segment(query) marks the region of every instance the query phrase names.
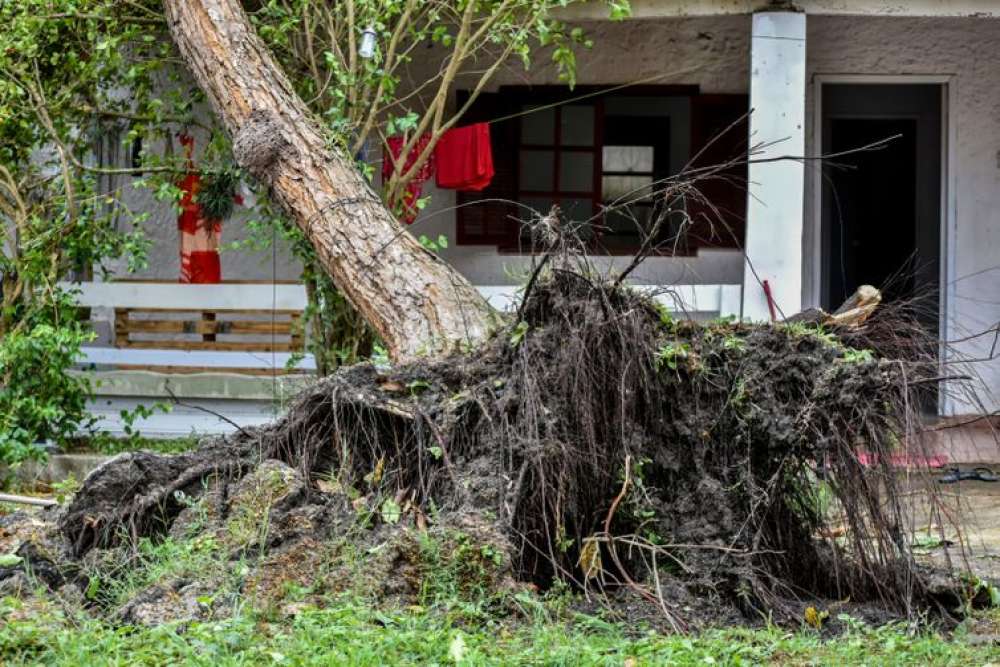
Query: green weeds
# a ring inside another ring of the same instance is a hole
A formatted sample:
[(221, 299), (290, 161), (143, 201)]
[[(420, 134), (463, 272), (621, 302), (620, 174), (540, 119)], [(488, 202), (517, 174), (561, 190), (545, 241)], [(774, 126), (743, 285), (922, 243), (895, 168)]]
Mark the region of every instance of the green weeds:
[(583, 615), (555, 619), (545, 611), (545, 602), (531, 596), (530, 605), (535, 611), (517, 625), (486, 619), (474, 625), (434, 608), (381, 610), (356, 597), (345, 595), (329, 600), (323, 608), (307, 607), (281, 625), (249, 612), (227, 620), (169, 625), (149, 629), (121, 628), (65, 613), (54, 605), (28, 610), (22, 602), (8, 600), (0, 603), (0, 616), (14, 620), (0, 621), (0, 653), (7, 665), (129, 665), (133, 664), (172, 665), (396, 665), (411, 664), (466, 665), (741, 665), (770, 664), (825, 665), (953, 665), (984, 664), (996, 658), (995, 649), (945, 639), (933, 633), (914, 633), (899, 624), (873, 629), (855, 621), (845, 634), (828, 640), (811, 628), (792, 633), (777, 628), (716, 630), (690, 636), (671, 636)]

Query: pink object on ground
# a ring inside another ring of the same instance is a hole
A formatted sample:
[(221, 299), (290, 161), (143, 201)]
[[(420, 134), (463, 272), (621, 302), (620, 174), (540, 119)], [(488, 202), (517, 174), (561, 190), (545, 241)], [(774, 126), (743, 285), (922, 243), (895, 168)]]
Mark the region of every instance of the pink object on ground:
[[(929, 456), (925, 456), (902, 454), (895, 454), (890, 457), (890, 465), (894, 467), (903, 468), (943, 468), (949, 461), (949, 456), (941, 454)], [(865, 452), (859, 452), (857, 456), (860, 463), (866, 466), (873, 466), (878, 464), (878, 460), (876, 456)]]

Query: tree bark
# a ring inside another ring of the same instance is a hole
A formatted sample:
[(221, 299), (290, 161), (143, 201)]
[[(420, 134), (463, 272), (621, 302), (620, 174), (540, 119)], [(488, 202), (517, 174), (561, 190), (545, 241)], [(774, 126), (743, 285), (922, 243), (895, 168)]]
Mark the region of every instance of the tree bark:
[(329, 145), (305, 105), (253, 29), (238, 0), (164, 0), (169, 28), (184, 60), (232, 139), (236, 163), (269, 188), (273, 198), (305, 233), (336, 285), (381, 336), (393, 360), (402, 361), (425, 353), (444, 352), (458, 344), (482, 339), (492, 323), (494, 314), (472, 285), (452, 268), (425, 248), (398, 223), (347, 155)]

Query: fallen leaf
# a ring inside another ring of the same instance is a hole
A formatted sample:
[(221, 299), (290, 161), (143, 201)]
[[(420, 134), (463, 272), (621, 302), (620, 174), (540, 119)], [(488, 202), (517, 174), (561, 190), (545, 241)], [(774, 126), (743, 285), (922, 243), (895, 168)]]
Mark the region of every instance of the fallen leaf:
[(401, 517), (401, 511), (400, 507), (396, 501), (392, 499), (386, 499), (381, 506), (381, 516), (383, 521), (388, 524), (397, 524)]
[(451, 643), (449, 649), (449, 657), (457, 664), (461, 662), (465, 654), (466, 647), (465, 646), (464, 640), (461, 634), (456, 634)]
[(825, 611), (818, 611), (814, 606), (808, 606), (804, 612), (804, 619), (806, 623), (816, 629), (820, 629), (824, 620), (829, 616), (829, 612)]
[(397, 381), (393, 380), (387, 380), (389, 381), (382, 382), (379, 386), (382, 391), (391, 392), (401, 392), (406, 389), (405, 385)]
[(579, 565), (586, 579), (591, 579), (597, 576), (602, 569), (602, 562), (599, 544), (596, 538), (588, 538), (583, 541), (583, 546), (580, 553)]
[(14, 567), (23, 562), (23, 558), (14, 554), (4, 554), (0, 556), (0, 567)]

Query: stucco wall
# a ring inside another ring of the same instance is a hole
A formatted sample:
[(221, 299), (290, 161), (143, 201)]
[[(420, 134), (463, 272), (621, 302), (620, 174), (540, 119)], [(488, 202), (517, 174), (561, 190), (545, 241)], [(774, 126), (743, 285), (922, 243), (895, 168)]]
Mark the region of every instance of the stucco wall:
[[(949, 276), (945, 301), (948, 308), (947, 333), (952, 340), (984, 331), (1000, 320), (1000, 45), (1000, 20), (979, 18), (930, 18), (835, 16), (809, 16), (808, 21), (807, 66), (810, 79), (807, 106), (807, 153), (812, 154), (813, 78), (816, 74), (949, 75), (951, 88), (952, 162), (948, 245), (943, 250)], [(596, 47), (579, 55), (578, 78), (580, 84), (612, 85), (668, 73), (654, 83), (698, 84), (703, 92), (746, 93), (749, 77), (750, 18), (742, 15), (672, 19), (643, 19), (620, 23), (584, 23)], [(424, 191), (432, 196), (431, 204), (412, 229), (415, 234), (446, 235), (453, 241), (442, 254), (477, 284), (516, 283), (528, 259), (498, 252), (490, 246), (455, 246), (454, 193), (429, 186)], [(714, 251), (690, 258), (654, 258), (634, 276), (643, 283), (739, 283), (742, 279), (742, 262), (738, 252)], [(177, 276), (177, 245), (173, 211), (154, 202), (154, 214), (146, 226), (155, 243), (147, 276), (169, 279)], [(278, 253), (275, 271), (270, 252), (266, 253), (223, 253), (223, 276), (234, 279), (295, 279), (298, 269), (283, 251)], [(813, 303), (814, 229), (812, 187), (807, 185), (806, 201), (804, 298), (806, 304)], [(529, 76), (517, 65), (502, 73), (494, 84), (558, 83), (554, 69), (539, 62)], [(1000, 395), (1000, 362), (992, 361), (977, 366), (987, 385)], [(993, 339), (987, 336), (960, 345), (961, 352), (973, 356), (987, 355)], [(224, 240), (239, 238), (243, 229), (236, 217), (224, 227)], [(419, 77), (420, 64), (414, 66), (414, 77)], [(992, 407), (1000, 405), (995, 398), (988, 399)]]
[[(925, 19), (901, 18), (809, 17), (807, 52), (810, 77), (819, 74), (950, 75), (950, 99), (949, 120), (952, 127), (952, 207), (947, 246), (941, 251), (949, 272), (944, 298), (947, 308), (946, 331), (951, 341), (986, 331), (1000, 321), (1000, 151), (1000, 20), (947, 18)], [(991, 410), (1000, 407), (1000, 361), (994, 360), (975, 365), (991, 394), (986, 398)], [(958, 345), (959, 352), (973, 358), (988, 357), (994, 337), (988, 335)], [(811, 187), (807, 193), (805, 257), (813, 257), (812, 243), (814, 228)], [(812, 136), (813, 109), (811, 85), (807, 114), (808, 136)], [(811, 295), (813, 273), (806, 268), (806, 295)], [(954, 411), (965, 412), (967, 408), (957, 404)]]
[[(149, 189), (134, 186), (132, 177), (117, 176), (108, 190), (120, 189), (122, 203), (133, 212), (149, 212), (149, 217), (141, 225), (149, 244), (146, 267), (134, 273), (128, 273), (122, 261), (112, 265), (117, 275), (134, 279), (177, 280), (180, 272), (177, 214), (172, 203), (157, 201)], [(252, 199), (247, 199), (247, 206), (236, 206), (232, 217), (223, 223), (222, 234), (223, 249), (221, 253), (222, 275), (224, 280), (297, 280), (300, 275), (300, 266), (291, 256), (282, 240), (278, 238), (274, 248), (261, 251), (228, 249), (224, 247), (248, 237), (246, 220), (253, 215)], [(193, 129), (190, 133), (196, 138), (196, 164), (198, 159), (197, 148), (205, 145), (205, 138), (201, 132)], [(157, 152), (163, 152), (162, 144), (151, 148)], [(174, 150), (179, 150), (175, 143)]]
[[(608, 85), (643, 81), (653, 84), (697, 84), (703, 93), (746, 93), (748, 84), (750, 21), (748, 15), (675, 19), (638, 20), (619, 23), (583, 23), (583, 27), (594, 42), (593, 49), (579, 53), (577, 77), (579, 85)], [(742, 282), (742, 262), (739, 252), (709, 249), (693, 257), (658, 257), (649, 259), (633, 275), (635, 282), (649, 284), (733, 284)], [(476, 284), (510, 284), (525, 272), (531, 258), (498, 252), (491, 246), (456, 246), (452, 243), (442, 254)], [(414, 225), (414, 232), (432, 237), (442, 234), (455, 239), (454, 192), (438, 190), (431, 185), (424, 190), (432, 196), (430, 206)], [(557, 73), (540, 58), (529, 75), (517, 64), (497, 77), (493, 85), (559, 84)], [(594, 257), (593, 262), (600, 268), (622, 267), (630, 261), (628, 257)]]
[[(703, 92), (746, 93), (750, 21), (747, 15), (682, 19), (641, 20), (622, 23), (595, 22), (583, 25), (596, 44), (593, 49), (579, 53), (578, 78), (579, 84), (611, 85), (657, 77), (651, 84), (699, 84)], [(499, 253), (491, 246), (455, 246), (454, 191), (439, 191), (430, 182), (423, 193), (431, 195), (431, 203), (412, 228), (414, 234), (445, 235), (452, 241), (442, 254), (476, 284), (516, 284), (531, 258)], [(637, 282), (659, 284), (733, 284), (742, 281), (742, 266), (739, 254), (732, 251), (706, 251), (695, 257), (651, 259), (633, 275)], [(123, 187), (123, 200), (138, 210), (148, 209), (152, 214), (143, 226), (151, 242), (149, 268), (131, 277), (172, 280), (179, 276), (176, 216), (169, 206), (155, 201), (147, 191), (136, 191), (126, 183)], [(223, 278), (229, 280), (289, 280), (298, 278), (299, 268), (280, 244), (277, 254), (230, 250), (222, 252)], [(520, 64), (514, 64), (496, 78), (492, 87), (511, 84), (559, 84), (555, 70), (540, 56), (529, 75)], [(239, 212), (223, 226), (223, 244), (245, 237), (242, 221), (247, 212)], [(414, 63), (408, 78), (419, 81), (423, 70), (435, 67), (432, 55), (423, 63)], [(594, 259), (598, 266), (627, 265), (628, 257)]]

